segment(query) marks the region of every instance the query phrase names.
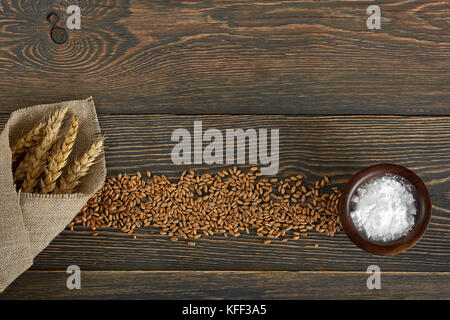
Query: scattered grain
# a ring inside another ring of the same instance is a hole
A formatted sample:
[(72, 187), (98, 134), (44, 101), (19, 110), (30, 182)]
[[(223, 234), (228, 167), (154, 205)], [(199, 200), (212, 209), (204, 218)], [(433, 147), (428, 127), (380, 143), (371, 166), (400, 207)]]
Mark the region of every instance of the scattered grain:
[[(195, 242), (190, 241), (218, 233), (227, 236), (239, 237), (243, 232), (248, 233), (254, 230), (257, 236), (265, 238), (264, 243), (271, 243), (271, 239), (282, 238), (283, 243), (288, 241), (288, 232), (293, 233), (293, 241), (307, 236), (309, 231), (313, 230), (332, 236), (341, 229), (338, 214), (338, 207), (340, 192), (337, 188), (317, 196), (318, 190), (301, 195), (302, 203), (296, 200), (300, 195), (300, 191), (291, 187), (296, 180), (291, 178), (277, 183), (263, 177), (257, 179), (257, 172), (253, 170), (245, 173), (235, 167), (233, 169), (220, 171), (215, 175), (208, 174), (196, 175), (194, 171), (184, 172), (178, 181), (170, 181), (164, 176), (151, 175), (145, 179), (140, 175), (119, 175), (115, 177), (108, 177), (102, 189), (93, 196), (71, 224), (80, 224), (93, 230), (111, 227), (129, 233), (143, 226), (151, 226), (160, 228), (160, 234), (168, 237), (171, 241), (188, 240), (188, 245), (194, 246)], [(301, 179), (298, 174), (295, 179)], [(281, 193), (284, 188), (284, 197)]]

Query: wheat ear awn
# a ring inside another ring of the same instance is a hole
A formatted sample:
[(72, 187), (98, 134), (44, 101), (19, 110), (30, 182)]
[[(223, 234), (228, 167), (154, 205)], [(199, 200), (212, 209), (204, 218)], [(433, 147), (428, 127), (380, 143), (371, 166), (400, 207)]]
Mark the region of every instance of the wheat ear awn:
[(14, 182), (19, 181), (24, 173), (25, 176), (21, 188), (23, 192), (33, 192), (34, 187), (37, 185), (39, 177), (45, 169), (46, 160), (49, 151), (56, 140), (65, 115), (67, 111), (67, 107), (58, 110), (51, 116), (47, 123), (44, 136), (41, 142), (27, 153), (24, 160), (19, 165), (16, 171)]
[(66, 173), (60, 178), (60, 182), (57, 194), (58, 193), (73, 193), (78, 185), (81, 183), (81, 179), (87, 174), (89, 169), (94, 163), (96, 159), (103, 151), (104, 138), (101, 138), (92, 144), (88, 151), (80, 158), (76, 160), (73, 165), (69, 167)]
[(77, 116), (72, 116), (71, 123), (65, 138), (61, 146), (57, 145), (56, 151), (49, 156), (48, 165), (44, 172), (44, 176), (41, 182), (41, 188), (40, 193), (45, 194), (51, 193), (55, 190), (57, 181), (61, 175), (64, 167), (66, 166), (68, 158), (72, 151), (78, 131), (79, 120)]
[(45, 122), (41, 122), (32, 129), (23, 137), (19, 139), (15, 145), (11, 148), (12, 154), (12, 162), (13, 164), (17, 161), (19, 156), (27, 151), (41, 141), (42, 137), (43, 130), (45, 126)]

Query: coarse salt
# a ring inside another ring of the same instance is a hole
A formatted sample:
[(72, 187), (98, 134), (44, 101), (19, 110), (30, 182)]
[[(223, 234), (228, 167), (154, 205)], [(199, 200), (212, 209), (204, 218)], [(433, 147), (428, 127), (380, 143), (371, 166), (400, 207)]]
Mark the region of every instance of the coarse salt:
[(395, 240), (407, 234), (413, 228), (416, 212), (415, 200), (411, 191), (412, 187), (403, 183), (397, 178), (393, 176), (387, 175), (380, 177), (374, 178), (370, 180), (362, 186), (358, 188), (356, 194), (351, 198), (353, 208), (350, 215), (357, 229), (365, 235), (368, 239), (385, 242)]

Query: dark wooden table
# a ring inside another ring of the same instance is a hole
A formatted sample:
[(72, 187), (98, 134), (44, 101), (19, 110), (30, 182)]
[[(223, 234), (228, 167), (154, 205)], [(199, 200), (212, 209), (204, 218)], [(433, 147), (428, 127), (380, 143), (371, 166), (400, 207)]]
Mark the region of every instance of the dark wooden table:
[[(0, 299), (111, 298), (293, 298), (450, 298), (450, 2), (434, 0), (377, 1), (382, 13), (381, 30), (368, 30), (366, 25), (368, 1), (266, 1), (253, 4), (247, 1), (4, 1), (0, 2), (0, 119), (3, 126), (12, 110), (31, 105), (94, 97), (102, 128), (107, 136), (106, 155), (109, 175), (147, 170), (173, 178), (189, 167), (199, 172), (216, 172), (220, 167), (203, 165), (179, 166), (172, 164), (170, 135), (177, 127), (192, 130), (194, 120), (203, 120), (203, 128), (280, 128), (280, 176), (303, 173), (310, 182), (326, 174), (341, 188), (352, 174), (369, 165), (381, 162), (393, 162), (410, 168), (424, 180), (432, 196), (432, 220), (422, 240), (408, 252), (388, 257), (373, 256), (354, 246), (342, 232), (331, 238), (314, 232), (304, 239), (284, 243), (277, 241), (265, 246), (254, 234), (231, 239), (217, 236), (197, 241), (197, 247), (188, 247), (184, 241), (171, 242), (151, 228), (136, 231), (137, 238), (112, 230), (103, 231), (95, 238), (87, 228), (63, 232), (36, 258), (33, 267), (21, 276), (1, 295)], [(56, 11), (68, 36), (67, 42), (59, 45), (52, 41), (46, 15)], [(78, 3), (81, 8), (81, 30), (68, 30), (65, 24), (67, 6)], [(374, 263), (382, 269), (382, 290), (368, 290), (366, 268)], [(81, 267), (82, 290), (68, 290), (66, 268), (73, 263)]]

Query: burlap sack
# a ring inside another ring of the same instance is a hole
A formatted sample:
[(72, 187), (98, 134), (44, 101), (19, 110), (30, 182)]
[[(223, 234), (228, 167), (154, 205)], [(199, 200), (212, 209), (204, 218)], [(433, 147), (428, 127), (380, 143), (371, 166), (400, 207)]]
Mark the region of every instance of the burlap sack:
[[(45, 195), (21, 193), (17, 193), (13, 181), (13, 176), (11, 166), (11, 148), (17, 141), (21, 137), (39, 122), (45, 119), (58, 108), (69, 107), (66, 117), (76, 114), (79, 118), (79, 131), (68, 164), (72, 163), (73, 158), (85, 152), (101, 133), (92, 97), (85, 100), (71, 101), (53, 104), (41, 105), (21, 109), (12, 113), (0, 136), (0, 278), (0, 293), (4, 290), (11, 282), (32, 265), (33, 258), (40, 252), (66, 227), (82, 208), (91, 196), (101, 188), (105, 180), (106, 172), (105, 159), (103, 154), (91, 168), (88, 175), (84, 178), (77, 194), (61, 195)], [(63, 132), (67, 128), (62, 128)]]

